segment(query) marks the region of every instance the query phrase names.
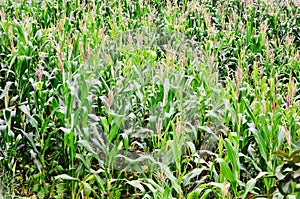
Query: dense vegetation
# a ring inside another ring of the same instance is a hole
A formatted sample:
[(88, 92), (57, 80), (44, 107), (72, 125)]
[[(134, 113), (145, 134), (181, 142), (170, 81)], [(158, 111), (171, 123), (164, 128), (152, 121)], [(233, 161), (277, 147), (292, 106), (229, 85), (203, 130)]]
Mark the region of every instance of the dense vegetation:
[(300, 10), (295, 3), (287, 1), (267, 1), (229, 0), (171, 1), (153, 0), (141, 1), (119, 0), (56, 0), (29, 0), (13, 1), (9, 0), (0, 5), (0, 111), (0, 198), (7, 198), (174, 198), (298, 198), (300, 189), (300, 113), (299, 109), (300, 55)]

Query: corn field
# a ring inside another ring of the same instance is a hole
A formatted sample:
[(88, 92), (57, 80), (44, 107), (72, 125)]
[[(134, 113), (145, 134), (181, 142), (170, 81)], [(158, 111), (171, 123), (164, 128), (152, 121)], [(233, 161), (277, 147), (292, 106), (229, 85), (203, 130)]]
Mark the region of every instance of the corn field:
[(0, 198), (69, 198), (73, 199), (108, 198), (142, 198), (146, 199), (197, 198), (248, 199), (261, 198), (296, 199), (300, 197), (300, 16), (299, 1), (261, 0), (166, 0), (135, 0), (5, 0), (0, 3)]

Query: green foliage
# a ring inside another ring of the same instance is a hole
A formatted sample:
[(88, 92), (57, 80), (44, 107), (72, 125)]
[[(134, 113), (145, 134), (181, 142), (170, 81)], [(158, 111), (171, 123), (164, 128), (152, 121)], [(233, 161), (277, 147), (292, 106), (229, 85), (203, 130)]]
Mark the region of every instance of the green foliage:
[(299, 87), (300, 78), (299, 61), (300, 30), (299, 5), (293, 1), (243, 1), (237, 0), (203, 1), (129, 1), (125, 0), (83, 1), (72, 0), (44, 1), (34, 0), (8, 1), (0, 4), (0, 198), (202, 198), (283, 198), (299, 196), (299, 138), (300, 134)]
[(276, 181), (276, 186), (275, 186), (270, 194), (270, 196), (274, 196), (276, 194), (280, 193), (280, 196), (287, 197), (287, 196), (292, 194), (297, 197), (299, 197), (299, 189), (300, 185), (299, 170), (300, 169), (299, 162), (300, 162), (299, 155), (300, 151), (298, 150), (294, 150), (291, 154), (280, 151), (274, 152), (274, 154), (282, 160), (281, 164), (277, 166), (275, 176), (277, 183)]

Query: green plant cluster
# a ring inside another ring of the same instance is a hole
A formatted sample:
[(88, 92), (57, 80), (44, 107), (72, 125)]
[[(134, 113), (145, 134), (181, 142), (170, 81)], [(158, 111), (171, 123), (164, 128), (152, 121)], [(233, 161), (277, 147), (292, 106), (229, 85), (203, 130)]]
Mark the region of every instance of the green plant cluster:
[(300, 136), (299, 86), (300, 78), (300, 5), (293, 1), (211, 0), (146, 1), (116, 0), (56, 0), (8, 0), (0, 5), (0, 198), (205, 198), (299, 198)]

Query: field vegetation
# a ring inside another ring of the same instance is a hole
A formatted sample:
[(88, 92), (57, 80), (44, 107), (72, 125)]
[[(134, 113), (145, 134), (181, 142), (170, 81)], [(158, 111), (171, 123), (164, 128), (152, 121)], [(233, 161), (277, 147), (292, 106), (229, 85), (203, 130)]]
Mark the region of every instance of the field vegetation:
[(300, 10), (296, 2), (289, 1), (209, 0), (180, 0), (176, 1), (150, 0), (143, 1), (119, 0), (21, 0), (17, 1), (7, 0), (0, 4), (0, 192), (0, 198), (137, 198), (169, 199), (174, 198), (234, 198), (238, 199), (263, 198), (300, 198), (300, 90)]

